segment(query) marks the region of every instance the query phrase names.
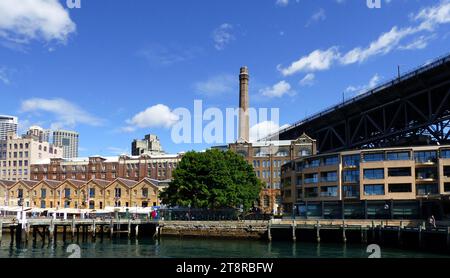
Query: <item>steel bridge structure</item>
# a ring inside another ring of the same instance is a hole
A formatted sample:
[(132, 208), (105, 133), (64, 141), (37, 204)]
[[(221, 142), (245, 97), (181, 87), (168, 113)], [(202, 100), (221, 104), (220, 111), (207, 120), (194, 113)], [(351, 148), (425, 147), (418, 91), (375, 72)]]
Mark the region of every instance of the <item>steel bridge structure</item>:
[(354, 149), (415, 145), (450, 144), (450, 55), (447, 55), (388, 82), (374, 89), (298, 122), (264, 139), (265, 140), (293, 140), (305, 133), (318, 141), (318, 151), (322, 153)]

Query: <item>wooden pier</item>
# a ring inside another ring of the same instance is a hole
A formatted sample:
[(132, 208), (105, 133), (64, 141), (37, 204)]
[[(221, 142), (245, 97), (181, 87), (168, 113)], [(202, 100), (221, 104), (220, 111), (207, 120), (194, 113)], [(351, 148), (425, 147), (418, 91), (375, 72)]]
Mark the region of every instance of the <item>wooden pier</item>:
[(65, 242), (69, 235), (71, 241), (80, 239), (85, 240), (89, 237), (94, 240), (98, 237), (102, 238), (108, 233), (110, 238), (118, 235), (125, 234), (129, 237), (139, 237), (139, 227), (149, 226), (154, 229), (158, 225), (158, 221), (137, 220), (127, 219), (110, 219), (106, 220), (92, 219), (73, 219), (69, 220), (53, 219), (28, 219), (24, 225), (15, 219), (0, 219), (0, 243), (2, 240), (4, 230), (9, 231), (11, 236), (11, 242), (15, 239), (19, 242), (28, 242), (32, 237), (33, 243), (39, 239), (43, 242), (47, 241), (56, 241), (57, 234), (61, 234)]

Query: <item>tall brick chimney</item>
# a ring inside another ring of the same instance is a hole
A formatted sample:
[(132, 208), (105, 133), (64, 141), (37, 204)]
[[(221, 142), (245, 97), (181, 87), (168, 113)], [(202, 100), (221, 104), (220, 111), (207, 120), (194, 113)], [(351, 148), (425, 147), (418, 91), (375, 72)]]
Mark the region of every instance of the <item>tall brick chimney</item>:
[(247, 67), (241, 67), (240, 72), (240, 84), (239, 107), (239, 137), (238, 141), (242, 142), (249, 142), (249, 84), (249, 72)]

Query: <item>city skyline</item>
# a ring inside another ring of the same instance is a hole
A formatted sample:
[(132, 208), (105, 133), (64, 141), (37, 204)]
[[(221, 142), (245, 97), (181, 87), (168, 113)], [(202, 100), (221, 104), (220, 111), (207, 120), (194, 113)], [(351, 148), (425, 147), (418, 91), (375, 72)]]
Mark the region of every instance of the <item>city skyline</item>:
[[(64, 1), (48, 1), (48, 11), (55, 11), (53, 20), (35, 25), (31, 32), (0, 21), (0, 92), (13, 97), (5, 98), (2, 114), (18, 115), (21, 134), (31, 125), (41, 125), (45, 128), (75, 130), (83, 136), (80, 148), (80, 156), (129, 154), (132, 140), (149, 133), (157, 135), (168, 153), (206, 149), (211, 144), (173, 144), (170, 135), (171, 112), (178, 107), (193, 109), (195, 99), (204, 100), (204, 107), (237, 107), (239, 66), (248, 66), (252, 77), (250, 84), (250, 107), (280, 107), (280, 125), (289, 124), (339, 102), (396, 76), (398, 65), (402, 73), (447, 52), (450, 1), (430, 1), (425, 4), (414, 1), (383, 1), (381, 9), (369, 9), (365, 2), (333, 1), (314, 2), (261, 0), (256, 8), (253, 1), (217, 3), (181, 3), (173, 1), (157, 2), (137, 1), (132, 5), (84, 0), (80, 9), (67, 9)], [(39, 16), (24, 2), (23, 6), (31, 22), (38, 22)], [(93, 23), (99, 10), (104, 12), (102, 21)], [(255, 11), (255, 17), (248, 17), (248, 10)], [(326, 37), (316, 36), (317, 32), (330, 34)], [(156, 113), (161, 119), (147, 117)], [(184, 15), (184, 10), (191, 10), (189, 16)], [(206, 10), (210, 13), (208, 17), (203, 16)], [(157, 27), (165, 21), (164, 28)]]

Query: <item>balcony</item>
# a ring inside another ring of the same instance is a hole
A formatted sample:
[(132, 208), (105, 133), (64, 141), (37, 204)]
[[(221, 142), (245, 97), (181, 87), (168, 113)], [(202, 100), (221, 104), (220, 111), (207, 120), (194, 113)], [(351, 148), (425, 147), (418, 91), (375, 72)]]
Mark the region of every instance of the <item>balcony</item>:
[(304, 179), (304, 184), (317, 184), (318, 182), (318, 178), (308, 178)]

